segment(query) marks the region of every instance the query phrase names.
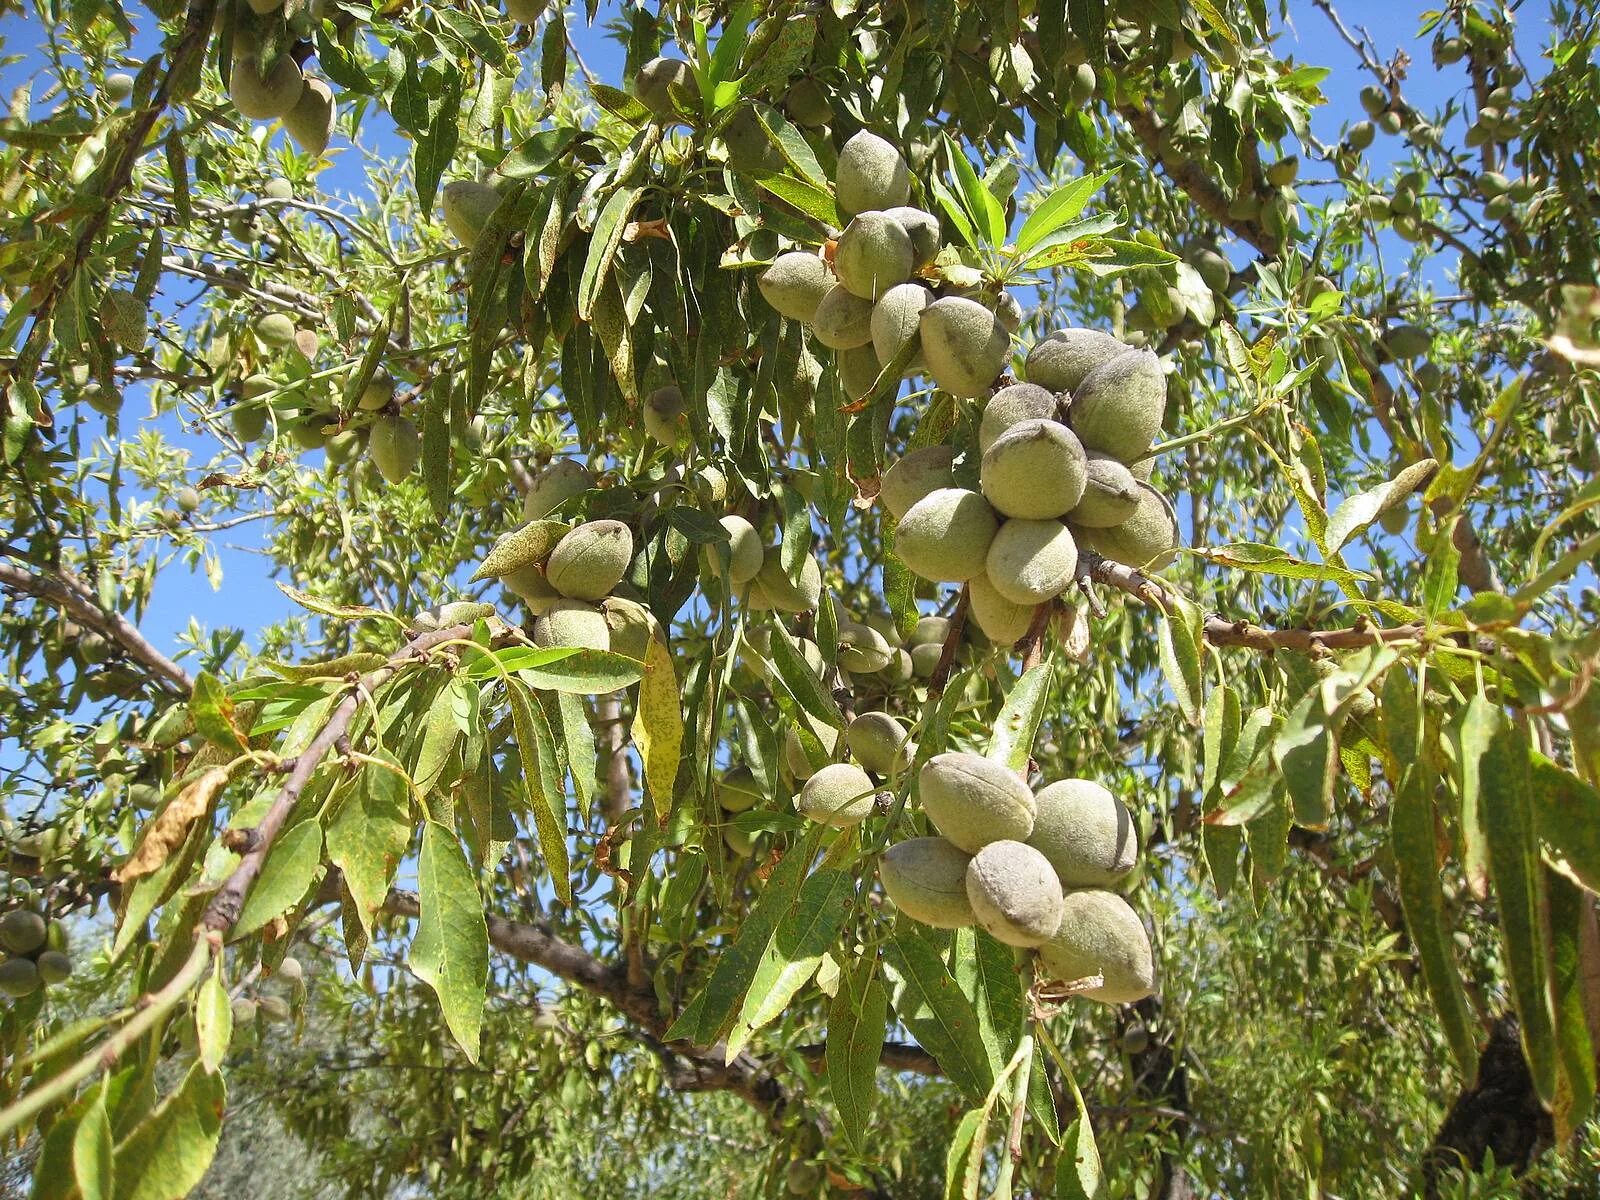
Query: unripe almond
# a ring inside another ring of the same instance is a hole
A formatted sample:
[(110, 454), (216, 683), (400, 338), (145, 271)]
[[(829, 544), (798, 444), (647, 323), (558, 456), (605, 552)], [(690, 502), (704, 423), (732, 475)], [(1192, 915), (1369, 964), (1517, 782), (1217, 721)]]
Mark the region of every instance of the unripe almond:
[(919, 328), (922, 351), (928, 374), (940, 388), (960, 398), (977, 397), (987, 391), (1005, 366), (1009, 351), (1010, 335), (998, 318), (980, 303), (960, 297), (945, 297), (928, 306), (923, 312)]
[(871, 321), (873, 304), (871, 300), (855, 295), (836, 283), (822, 297), (814, 313), (812, 327), (814, 334), (823, 345), (835, 350), (844, 350), (866, 345), (872, 340)]
[(885, 212), (874, 210), (859, 213), (852, 218), (837, 242), (834, 264), (839, 283), (855, 295), (875, 300), (890, 288), (907, 280), (913, 268), (913, 250), (909, 235), (901, 224)]
[(998, 645), (1007, 646), (1016, 642), (1028, 632), (1034, 613), (1034, 605), (1015, 603), (1001, 594), (986, 574), (980, 574), (968, 582), (969, 596), (969, 616), (983, 633)]
[(835, 363), (841, 389), (848, 402), (854, 403), (868, 396), (872, 391), (881, 369), (878, 355), (869, 341), (866, 345), (836, 352)]
[(764, 561), (765, 553), (758, 531), (747, 519), (735, 513), (719, 518), (719, 523), (729, 536), (727, 545), (706, 545), (704, 552), (708, 567), (714, 572), (719, 569), (723, 556), (727, 556), (730, 582), (740, 587), (755, 577)]
[(996, 392), (985, 405), (978, 432), (978, 444), (980, 452), (986, 452), (1001, 435), (1021, 422), (1032, 419), (1055, 419), (1059, 413), (1055, 395), (1045, 388), (1029, 383), (1011, 385)]
[(879, 860), (879, 877), (890, 900), (907, 916), (923, 924), (938, 928), (958, 928), (974, 924), (976, 920), (966, 891), (966, 873), (972, 857), (941, 836), (907, 839), (889, 847)]
[(941, 242), (941, 227), (938, 219), (926, 211), (907, 206), (890, 207), (885, 212), (900, 223), (910, 238), (913, 249), (913, 269), (919, 269), (933, 262), (939, 251)]
[(1033, 847), (1015, 840), (998, 840), (983, 847), (972, 860), (965, 877), (968, 898), (979, 925), (998, 940), (1014, 947), (1040, 946), (1055, 934), (1060, 926), (1064, 909), (1061, 885), (1046, 857)]
[(561, 599), (552, 604), (545, 615), (538, 618), (533, 626), (532, 639), (536, 645), (547, 648), (560, 647), (579, 647), (605, 651), (610, 649), (609, 627), (603, 613), (597, 606), (579, 600)]
[(840, 623), (838, 633), (839, 638), (837, 659), (840, 667), (855, 674), (868, 674), (880, 671), (889, 664), (893, 649), (884, 637), (876, 630), (866, 625), (846, 621)]
[(318, 78), (308, 78), (295, 105), (283, 118), (285, 130), (305, 154), (320, 157), (326, 149), (334, 129), (337, 111), (334, 93), (327, 83)]
[(1003, 523), (991, 543), (985, 562), (985, 576), (1003, 598), (1015, 604), (1031, 607), (1057, 596), (1073, 582), (1078, 558), (1076, 543), (1069, 529), (1058, 520), (1028, 520), (1012, 519)]
[(1063, 901), (1063, 916), (1057, 934), (1040, 948), (1039, 963), (1050, 977), (1069, 982), (1099, 974), (1104, 980), (1102, 986), (1078, 994), (1107, 1003), (1131, 1003), (1154, 993), (1155, 979), (1153, 956), (1147, 931), (1138, 916), (1123, 897), (1108, 891), (1088, 889), (1066, 892)]
[(718, 803), (723, 810), (733, 814), (748, 811), (761, 801), (763, 795), (749, 767), (737, 766), (724, 773), (716, 788), (716, 796)]
[(910, 183), (906, 163), (896, 148), (883, 138), (863, 129), (850, 138), (839, 152), (835, 181), (837, 208), (845, 220), (863, 211), (889, 209), (905, 205), (909, 197)]
[(567, 598), (594, 601), (608, 595), (625, 574), (633, 554), (632, 534), (626, 525), (613, 519), (583, 523), (564, 536), (551, 552), (545, 569), (546, 579), (559, 592)]
[(1146, 483), (1139, 486), (1139, 503), (1132, 516), (1117, 526), (1102, 528), (1083, 528), (1078, 531), (1084, 545), (1107, 558), (1133, 567), (1160, 570), (1176, 559), (1175, 550), (1179, 543), (1176, 515), (1167, 499)]
[(1033, 831), (1027, 841), (1048, 859), (1064, 887), (1107, 887), (1126, 876), (1137, 863), (1138, 837), (1130, 812), (1109, 790), (1092, 780), (1064, 779), (1044, 787), (1035, 794), (1036, 816)]
[(807, 780), (796, 800), (797, 809), (804, 817), (837, 828), (845, 828), (859, 824), (873, 811), (875, 791), (872, 781), (862, 768), (852, 763), (833, 763), (818, 771)]
[(403, 481), (415, 467), (420, 457), (421, 437), (415, 425), (408, 418), (397, 415), (382, 415), (374, 422), (369, 433), (367, 452), (382, 477), (390, 484), (397, 484)]
[(916, 749), (905, 726), (898, 718), (881, 711), (859, 713), (846, 727), (845, 738), (852, 755), (861, 766), (882, 778), (897, 774), (909, 766)]
[(1003, 840), (1023, 841), (1030, 835), (1034, 822), (1035, 804), (1033, 795), (1023, 780), (1003, 764), (972, 753), (948, 752), (933, 757), (921, 767), (918, 778), (919, 793), (923, 809), (939, 832), (963, 851), (975, 854), (991, 842)]
[[(892, 361), (907, 341), (920, 341), (919, 332), (922, 311), (933, 301), (932, 293), (920, 283), (901, 283), (890, 288), (879, 297), (873, 309), (870, 322), (873, 346), (880, 363), (885, 365)], [(919, 347), (908, 367), (908, 371), (918, 370), (923, 362)]]
[(809, 324), (814, 321), (820, 302), (835, 282), (825, 262), (816, 254), (802, 251), (790, 251), (779, 256), (758, 277), (758, 287), (766, 301), (783, 316)]
[(455, 180), (445, 185), (442, 191), (443, 214), (447, 226), (462, 245), (469, 248), (473, 246), (482, 230), (498, 207), (501, 199), (500, 194), (492, 186), (471, 180)]
[(1029, 382), (1053, 392), (1074, 392), (1093, 368), (1125, 352), (1128, 348), (1112, 336), (1096, 330), (1081, 328), (1069, 328), (1052, 333), (1034, 345), (1026, 359), (1024, 372)]
[(1092, 451), (1088, 456), (1084, 492), (1078, 503), (1067, 515), (1074, 527), (1101, 528), (1119, 525), (1133, 515), (1139, 504), (1138, 481), (1131, 470), (1116, 459)]
[(1166, 405), (1166, 381), (1156, 354), (1148, 350), (1130, 350), (1093, 368), (1074, 392), (1068, 412), (1069, 423), (1087, 449), (1097, 450), (1122, 460), (1134, 459), (1146, 451), (1160, 429)]
[(911, 451), (889, 467), (880, 480), (879, 500), (897, 520), (901, 520), (917, 502), (935, 490), (955, 488), (955, 478), (953, 469), (954, 449), (947, 445), (934, 445)]
[(895, 535), (895, 551), (910, 570), (922, 578), (936, 581), (963, 582), (983, 572), (985, 558), (998, 527), (998, 521), (992, 508), (980, 494), (958, 488), (943, 488), (931, 492), (913, 504), (898, 524)]
[(773, 609), (785, 612), (803, 612), (816, 608), (821, 596), (821, 570), (813, 555), (807, 554), (804, 559), (798, 584), (790, 581), (781, 562), (781, 547), (772, 547), (765, 550), (761, 566), (751, 583), (747, 603), (756, 610)]
[(1087, 474), (1087, 457), (1075, 433), (1054, 420), (1033, 418), (1017, 423), (996, 439), (984, 453), (981, 466), (981, 484), (984, 496), (998, 512), (1013, 518), (1041, 520), (1059, 518), (1076, 505), (1083, 495)]
[(243, 47), (236, 42), (229, 85), (229, 97), (240, 114), (252, 120), (264, 121), (277, 119), (289, 113), (300, 100), (304, 86), (304, 77), (300, 66), (288, 52), (281, 53), (265, 74), (261, 73), (259, 64), (254, 54), (241, 54)]

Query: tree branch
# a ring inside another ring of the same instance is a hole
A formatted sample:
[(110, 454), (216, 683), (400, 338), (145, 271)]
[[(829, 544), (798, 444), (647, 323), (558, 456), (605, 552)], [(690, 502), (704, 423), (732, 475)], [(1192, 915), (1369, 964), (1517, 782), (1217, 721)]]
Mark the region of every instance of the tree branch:
[[(135, 626), (120, 614), (103, 608), (88, 587), (71, 572), (63, 569), (47, 575), (41, 569), (0, 562), (0, 587), (35, 599), (64, 611), (80, 623), (119, 647), (127, 657), (139, 663), (166, 691), (187, 696), (192, 689), (192, 680), (186, 671), (150, 643)], [(8, 548), (5, 553), (16, 553)]]

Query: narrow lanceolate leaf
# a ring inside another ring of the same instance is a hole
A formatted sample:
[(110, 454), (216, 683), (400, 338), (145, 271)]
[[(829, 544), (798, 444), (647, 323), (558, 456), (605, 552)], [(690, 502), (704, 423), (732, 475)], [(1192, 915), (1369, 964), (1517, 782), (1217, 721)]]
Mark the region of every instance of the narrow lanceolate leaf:
[(591, 649), (581, 649), (537, 666), (518, 667), (518, 673), (526, 685), (536, 689), (586, 695), (597, 695), (616, 691), (639, 681), (644, 668), (639, 662), (621, 654)]
[(773, 630), (770, 645), (773, 662), (782, 681), (802, 708), (812, 716), (835, 728), (843, 728), (844, 722), (837, 704), (811, 666), (802, 656), (788, 634), (780, 627)]
[(225, 1102), (225, 1087), (221, 1073), (212, 1074), (196, 1062), (176, 1091), (169, 1095), (115, 1147), (114, 1164), (116, 1200), (181, 1200), (200, 1182), (215, 1156)]
[(106, 1083), (97, 1088), (74, 1131), (72, 1149), (73, 1176), (81, 1200), (113, 1200), (115, 1195), (114, 1168), (114, 1137), (106, 1105), (106, 1092), (110, 1086)]
[(1173, 595), (1164, 620), (1160, 623), (1158, 652), (1162, 670), (1186, 719), (1196, 726), (1201, 722), (1203, 699), (1201, 677), (1202, 615), (1198, 606), (1185, 598)]
[(1011, 769), (1020, 772), (1026, 770), (1034, 741), (1041, 723), (1050, 694), (1053, 675), (1052, 665), (1047, 660), (1032, 667), (1012, 686), (993, 729), (987, 752), (988, 757), (1002, 762)]
[(1018, 233), (1014, 249), (1020, 254), (1024, 254), (1044, 239), (1078, 216), (1092, 197), (1114, 175), (1114, 171), (1084, 176), (1054, 191), (1034, 208)]
[(663, 638), (650, 637), (631, 735), (641, 759), (646, 791), (660, 823), (665, 824), (672, 805), (674, 782), (678, 772), (684, 733), (682, 703), (670, 650)]
[(784, 914), (752, 980), (727, 1044), (727, 1061), (731, 1062), (757, 1031), (780, 1015), (797, 992), (812, 978), (821, 964), (823, 955), (836, 941), (848, 913), (854, 884), (851, 872), (821, 868), (805, 881), (793, 908)]
[(202, 671), (195, 680), (189, 705), (189, 711), (197, 731), (209, 741), (231, 754), (237, 754), (246, 749), (245, 740), (234, 723), (234, 704), (219, 681), (208, 672)]
[(1330, 819), (1333, 788), (1339, 764), (1337, 737), (1327, 718), (1319, 690), (1313, 689), (1292, 708), (1274, 744), (1273, 753), (1292, 802), (1296, 821), (1308, 828), (1324, 828)]
[(200, 1061), (207, 1071), (216, 1072), (226, 1055), (232, 1034), (232, 1006), (222, 976), (223, 956), (219, 954), (213, 959), (213, 969), (197, 994), (194, 1011), (196, 1026), (196, 1042)]
[(1347, 496), (1330, 516), (1324, 536), (1327, 554), (1335, 554), (1354, 535), (1369, 525), (1388, 509), (1405, 502), (1410, 495), (1424, 486), (1437, 471), (1439, 464), (1434, 459), (1425, 459), (1405, 468), (1393, 479), (1372, 489)]
[(1501, 719), (1500, 709), (1480, 691), (1471, 696), (1461, 718), (1459, 741), (1461, 761), (1461, 804), (1458, 831), (1460, 842), (1459, 856), (1468, 888), (1475, 897), (1482, 899), (1488, 895), (1489, 870), (1487, 837), (1484, 815), (1488, 803), (1496, 803), (1498, 798), (1486, 797), (1482, 786), (1481, 763)]
[(124, 885), (156, 871), (164, 865), (174, 850), (183, 845), (194, 822), (203, 815), (209, 814), (217, 796), (228, 782), (229, 772), (223, 767), (213, 767), (184, 788), (177, 797), (166, 805), (146, 829), (129, 861), (112, 872), (112, 879)]
[(610, 196), (597, 219), (578, 291), (578, 315), (587, 322), (593, 318), (595, 306), (609, 277), (612, 262), (619, 248), (630, 216), (644, 189), (637, 187), (619, 188)]
[(533, 815), (541, 852), (557, 895), (567, 904), (572, 904), (565, 800), (562, 777), (554, 736), (542, 709), (520, 682), (513, 680), (507, 683), (507, 693), (524, 774), (526, 796)]
[(826, 827), (817, 826), (798, 844), (792, 847), (778, 864), (731, 943), (722, 950), (706, 986), (693, 1005), (682, 1013), (667, 1032), (667, 1040), (690, 1039), (701, 1045), (712, 1045), (732, 1023), (737, 1006), (742, 1003), (779, 925), (795, 903), (809, 867), (818, 850)]
[(309, 819), (281, 833), (269, 852), (259, 877), (250, 892), (230, 936), (236, 938), (248, 935), (284, 913), (301, 900), (314, 881), (321, 863), (323, 842), (322, 831), (315, 819)]
[(902, 919), (896, 923), (894, 934), (885, 947), (889, 962), (900, 982), (894, 999), (897, 1016), (923, 1047), (933, 1054), (950, 1078), (974, 1104), (981, 1104), (991, 1087), (994, 1074), (979, 1030), (977, 1014), (946, 968), (937, 952), (915, 923)]
[(981, 1164), (983, 1146), (979, 1143), (980, 1127), (984, 1122), (984, 1112), (979, 1109), (973, 1109), (964, 1113), (953, 1134), (946, 1152), (945, 1185), (942, 1195), (944, 1200), (963, 1200), (964, 1185), (970, 1166), (975, 1158)]
[[(1226, 770), (1236, 751), (1240, 736), (1242, 711), (1238, 693), (1230, 686), (1224, 685), (1213, 690), (1207, 698), (1203, 728), (1203, 811), (1208, 815), (1219, 808), (1223, 800), (1222, 785)], [(1215, 888), (1219, 896), (1226, 896), (1236, 881), (1239, 851), (1244, 837), (1237, 827), (1224, 826), (1206, 821), (1201, 826), (1202, 851)]]
[(1337, 565), (1311, 562), (1297, 557), (1279, 547), (1252, 543), (1235, 543), (1227, 545), (1194, 550), (1190, 552), (1217, 566), (1288, 578), (1332, 581), (1344, 583), (1371, 580), (1371, 575)]
[(1557, 764), (1539, 755), (1532, 757), (1532, 796), (1536, 828), (1554, 868), (1564, 875), (1592, 891), (1600, 894), (1600, 791)]
[(488, 970), (488, 937), (481, 897), (471, 868), (453, 830), (431, 821), (425, 824), (418, 864), (419, 916), (408, 960), (412, 972), (434, 989), (449, 1030), (470, 1060), (477, 1061)]
[(472, 576), (471, 581), (492, 577), (503, 577), (531, 564), (542, 562), (569, 530), (569, 525), (560, 521), (539, 519), (527, 522), (499, 537)]
[(1475, 1020), (1465, 997), (1445, 919), (1436, 841), (1436, 826), (1430, 780), (1419, 764), (1411, 767), (1397, 790), (1391, 807), (1390, 832), (1407, 927), (1421, 960), (1424, 978), (1463, 1080), (1475, 1080), (1478, 1054)]
[(1584, 995), (1592, 983), (1585, 971), (1587, 922), (1592, 921), (1587, 893), (1552, 870), (1544, 874), (1551, 947), (1550, 965), (1558, 1057), (1563, 1069), (1552, 1110), (1558, 1141), (1570, 1139), (1593, 1111), (1597, 1080), (1597, 1058)]
[(1556, 1063), (1552, 1015), (1546, 973), (1547, 949), (1542, 929), (1538, 850), (1533, 815), (1530, 753), (1526, 735), (1497, 712), (1498, 725), (1479, 763), (1483, 793), (1494, 800), (1483, 811), (1491, 877), (1500, 908), (1500, 926), (1512, 990), (1520, 1020), (1524, 1049), (1538, 1093), (1548, 1103), (1556, 1093)]
[(398, 618), (373, 607), (361, 605), (345, 605), (321, 599), (282, 583), (278, 581), (277, 586), (288, 598), (310, 611), (318, 614), (348, 620), (375, 618), (398, 622)]
[(383, 761), (363, 763), (356, 785), (347, 789), (329, 819), (325, 840), (329, 861), (341, 871), (363, 932), (370, 938), (374, 919), (394, 880), (400, 862), (409, 847), (413, 831), (410, 797), (405, 775), (393, 758), (380, 750), (373, 755)]
[(1022, 1035), (1024, 1020), (1024, 1000), (1013, 954), (992, 937), (972, 927), (955, 930), (951, 964), (957, 985), (972, 1004), (977, 1017), (979, 1034), (987, 1052), (992, 1071), (999, 1072), (1010, 1059)]
[(842, 1129), (852, 1146), (859, 1152), (865, 1152), (867, 1130), (877, 1095), (876, 1073), (887, 1027), (888, 995), (876, 970), (876, 959), (864, 957), (842, 977), (829, 1012), (826, 1046), (827, 1079)]

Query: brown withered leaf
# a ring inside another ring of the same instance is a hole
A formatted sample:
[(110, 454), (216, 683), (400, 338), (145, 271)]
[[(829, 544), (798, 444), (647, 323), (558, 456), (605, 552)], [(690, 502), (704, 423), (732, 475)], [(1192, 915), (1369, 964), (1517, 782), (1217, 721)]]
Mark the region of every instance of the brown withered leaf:
[(131, 858), (112, 873), (112, 879), (122, 885), (158, 870), (172, 852), (182, 845), (193, 822), (209, 813), (215, 799), (229, 779), (229, 770), (214, 766), (182, 790), (179, 796), (164, 808), (146, 830)]

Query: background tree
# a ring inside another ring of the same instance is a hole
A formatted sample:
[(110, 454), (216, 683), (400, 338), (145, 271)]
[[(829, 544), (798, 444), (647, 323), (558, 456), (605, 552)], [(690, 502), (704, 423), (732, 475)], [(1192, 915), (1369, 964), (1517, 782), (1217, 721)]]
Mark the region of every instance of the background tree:
[[(36, 72), (0, 125), (4, 711), (3, 1136), (18, 1149), (4, 1186), (40, 1196), (266, 1194), (433, 1195), (1592, 1195), (1600, 1164), (1593, 1114), (1600, 1005), (1596, 518), (1595, 11), (1557, 2), (1519, 33), (1509, 6), (1446, 4), (1405, 47), (1380, 46), (1332, 7), (1088, 2), (940, 5), (366, 6), (336, 0), (46, 6), (22, 20)], [(909, 866), (900, 842), (938, 832), (976, 852), (1048, 782), (1094, 780), (1131, 814), (1138, 848), (1095, 886), (1152, 941), (1155, 994), (1081, 939), (1083, 879), (1010, 896), (1036, 860), (1014, 849), (991, 878)], [(254, 628), (204, 602), (171, 645), (139, 632), (157, 598), (240, 568), (231, 537), (250, 536), (295, 611)], [(1086, 443), (1116, 497), (1151, 497), (1139, 535), (1047, 497), (1067, 474), (1087, 488)], [(994, 820), (965, 817), (935, 757), (988, 756)], [(1353, 72), (1364, 116), (1325, 143), (1310, 115)], [(1051, 332), (1072, 328), (1091, 358), (1127, 353), (1107, 381), (1052, 362)], [(1006, 478), (981, 447), (1040, 402), (1036, 425)], [(997, 566), (993, 507), (1050, 539)], [(1286, 20), (1313, 23), (1330, 68), (1280, 57)], [(1450, 80), (1439, 107), (1415, 98), (1416, 53)], [(600, 20), (623, 61), (607, 79), (585, 61)], [(318, 185), (355, 162), (368, 185), (348, 198)], [(1148, 416), (1156, 443), (1108, 444)]]

